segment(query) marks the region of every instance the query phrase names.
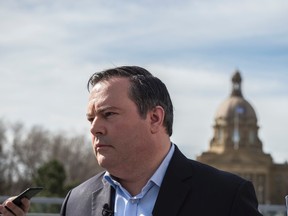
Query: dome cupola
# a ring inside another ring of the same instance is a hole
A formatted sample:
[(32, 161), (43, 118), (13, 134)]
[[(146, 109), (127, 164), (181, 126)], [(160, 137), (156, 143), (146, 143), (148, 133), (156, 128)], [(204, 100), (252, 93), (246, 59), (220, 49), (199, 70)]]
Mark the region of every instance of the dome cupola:
[(242, 93), (241, 86), (242, 79), (239, 71), (237, 70), (232, 77), (232, 91), (229, 97), (221, 103), (216, 113), (215, 119), (214, 130), (214, 135), (211, 141), (210, 146), (210, 151), (221, 152), (231, 149), (246, 148), (252, 148), (257, 149), (262, 151), (262, 144), (258, 137), (258, 130), (257, 119), (255, 111), (249, 102), (244, 98)]
[(247, 100), (245, 100), (242, 94), (241, 87), (241, 80), (242, 82), (241, 76), (239, 71), (236, 71), (232, 78), (232, 91), (230, 97), (225, 100), (219, 107), (216, 113), (215, 120), (217, 121), (226, 120), (230, 120), (234, 118), (238, 115), (240, 118), (240, 115), (242, 119), (246, 119), (246, 121), (252, 121), (256, 124), (257, 120), (256, 114), (253, 108)]

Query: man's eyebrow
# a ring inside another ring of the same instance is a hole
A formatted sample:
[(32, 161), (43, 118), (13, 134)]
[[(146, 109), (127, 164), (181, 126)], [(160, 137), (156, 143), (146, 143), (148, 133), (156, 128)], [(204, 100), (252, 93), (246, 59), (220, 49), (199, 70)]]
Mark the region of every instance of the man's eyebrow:
[(107, 105), (108, 106), (103, 106), (98, 108), (96, 111), (96, 113), (100, 113), (107, 110), (116, 110), (117, 108), (116, 107)]
[(112, 106), (105, 105), (107, 106), (102, 106), (96, 109), (96, 112), (103, 112), (101, 111), (106, 110), (110, 108)]
[(108, 110), (119, 110), (119, 108), (112, 106), (105, 106), (98, 108), (99, 109), (93, 111), (93, 113), (88, 113), (86, 114), (87, 118), (92, 117), (95, 115), (93, 114), (98, 114)]
[(93, 115), (89, 113), (88, 114), (87, 112), (86, 117), (89, 118), (93, 117)]

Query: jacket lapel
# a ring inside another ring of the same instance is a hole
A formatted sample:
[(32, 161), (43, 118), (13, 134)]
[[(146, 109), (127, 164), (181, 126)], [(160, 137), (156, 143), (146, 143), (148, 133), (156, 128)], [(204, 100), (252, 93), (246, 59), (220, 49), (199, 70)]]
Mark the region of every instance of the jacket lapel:
[(179, 209), (180, 211), (181, 206), (184, 202), (188, 192), (191, 190), (191, 184), (185, 184), (185, 180), (189, 180), (193, 173), (186, 171), (189, 169), (188, 167), (187, 159), (179, 150), (175, 145), (175, 151), (165, 174), (155, 205), (153, 211), (153, 216), (158, 216), (169, 215), (174, 216), (178, 215)]
[(100, 189), (94, 192), (93, 191), (92, 198), (92, 209), (91, 214), (93, 216), (102, 216), (103, 205), (108, 204), (110, 208), (114, 206), (113, 205), (111, 202), (111, 195), (112, 191), (111, 186), (107, 183), (108, 184), (104, 184), (103, 188)]

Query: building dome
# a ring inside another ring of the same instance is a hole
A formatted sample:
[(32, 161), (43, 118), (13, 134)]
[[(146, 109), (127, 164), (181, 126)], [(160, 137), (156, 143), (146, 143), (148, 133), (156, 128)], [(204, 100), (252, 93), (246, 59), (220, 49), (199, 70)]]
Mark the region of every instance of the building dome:
[(232, 78), (232, 92), (229, 98), (226, 99), (219, 107), (216, 113), (215, 120), (227, 120), (235, 118), (237, 116), (241, 117), (243, 119), (249, 119), (249, 121), (257, 122), (257, 119), (255, 111), (249, 102), (242, 97), (241, 86), (241, 77), (239, 71), (236, 71)]
[(283, 203), (283, 198), (288, 191), (288, 185), (287, 181), (288, 177), (288, 164), (274, 164), (271, 155), (263, 152), (262, 143), (258, 136), (259, 127), (254, 109), (244, 98), (241, 91), (241, 78), (240, 74), (237, 70), (233, 75), (232, 80), (232, 91), (230, 96), (219, 107), (217, 111), (213, 126), (213, 136), (209, 144), (209, 149), (196, 158), (197, 160), (215, 167), (219, 169), (234, 173), (252, 182), (254, 186), (259, 203), (276, 204)]
[(256, 113), (255, 112), (253, 108), (247, 100), (246, 100), (242, 97), (235, 96), (231, 96), (222, 103), (217, 110), (215, 118), (218, 119), (229, 119), (233, 118), (237, 115), (241, 115), (242, 118), (246, 118), (252, 120), (257, 121)]
[(251, 152), (259, 151), (261, 154), (262, 150), (262, 144), (258, 136), (258, 127), (256, 114), (254, 109), (247, 100), (245, 100), (242, 94), (241, 89), (241, 82), (242, 80), (239, 71), (236, 71), (232, 77), (232, 91), (229, 98), (224, 101), (219, 107), (216, 113), (215, 122), (213, 126), (214, 130), (214, 135), (210, 143), (210, 151), (213, 152), (220, 153), (233, 150), (240, 149), (244, 150), (245, 149)]

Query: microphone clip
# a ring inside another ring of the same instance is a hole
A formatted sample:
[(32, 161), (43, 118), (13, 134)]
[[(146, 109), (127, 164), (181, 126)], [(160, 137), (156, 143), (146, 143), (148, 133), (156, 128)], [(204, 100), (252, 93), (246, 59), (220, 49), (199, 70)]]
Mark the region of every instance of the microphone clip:
[(114, 216), (114, 213), (113, 208), (112, 210), (106, 202), (103, 206), (102, 212), (102, 216)]

